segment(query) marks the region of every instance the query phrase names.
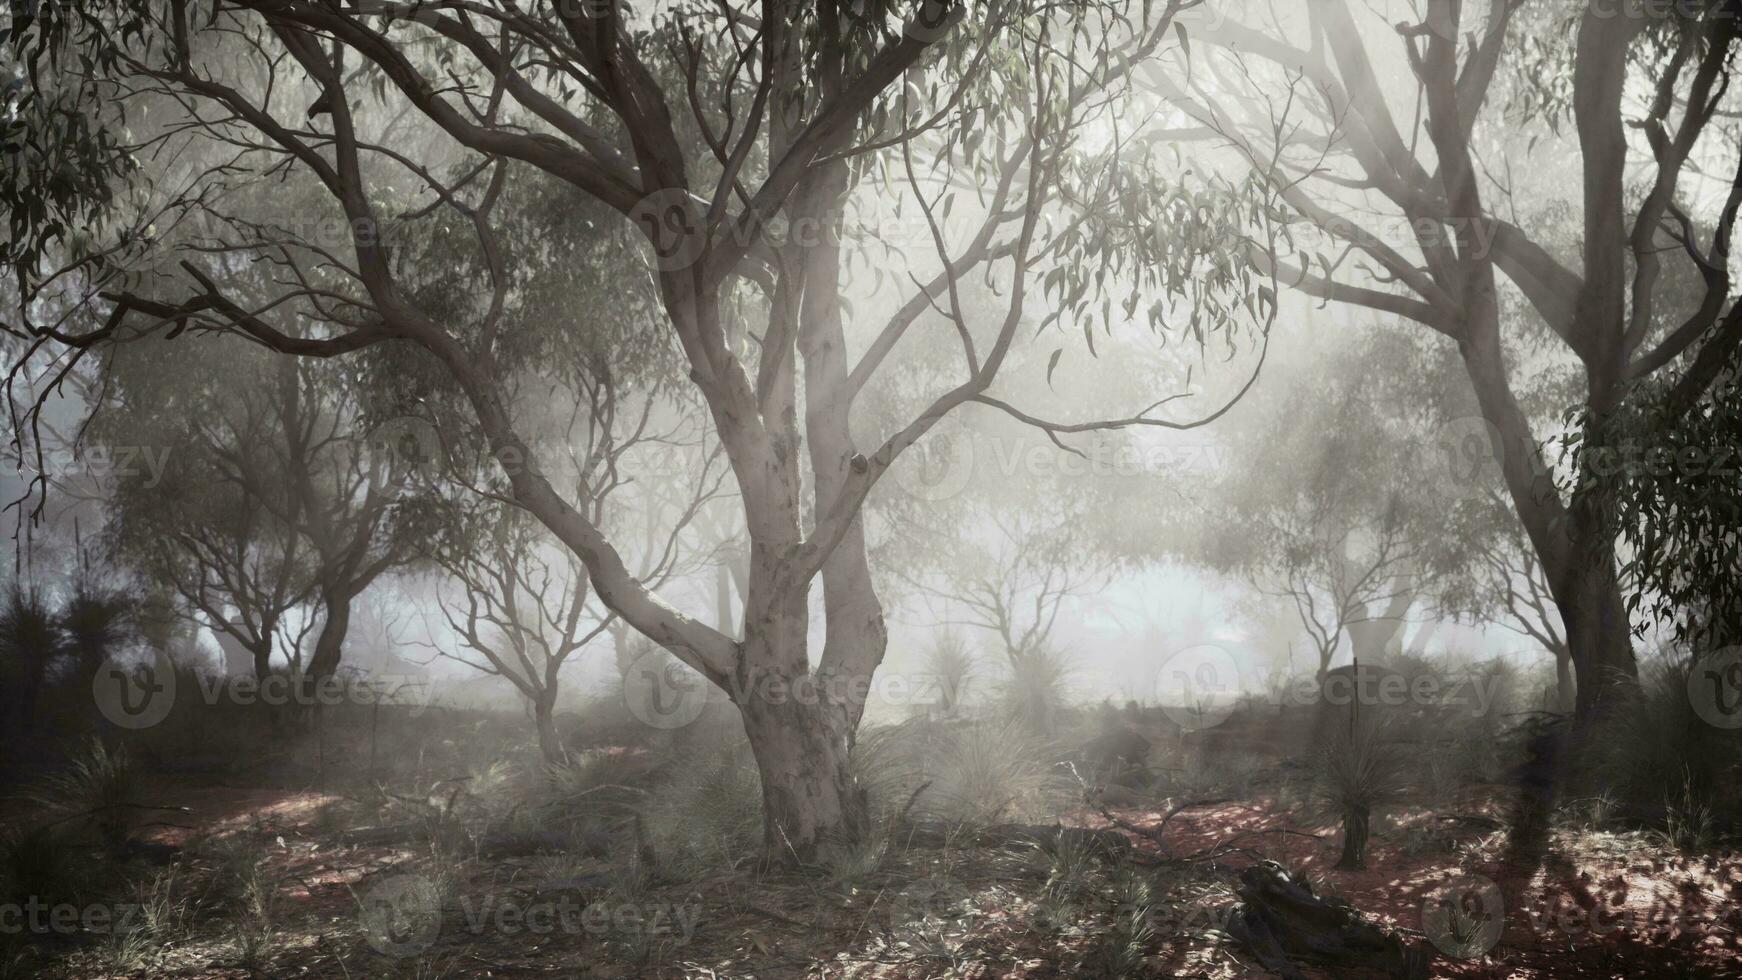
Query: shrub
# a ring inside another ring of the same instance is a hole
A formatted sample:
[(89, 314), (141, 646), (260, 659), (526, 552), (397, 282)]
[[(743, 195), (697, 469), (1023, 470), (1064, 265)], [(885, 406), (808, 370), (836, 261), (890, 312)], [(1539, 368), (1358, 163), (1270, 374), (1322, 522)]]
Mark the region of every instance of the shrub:
[(119, 746), (109, 747), (100, 738), (92, 737), (82, 743), (65, 761), (62, 770), (45, 775), (28, 795), (29, 800), (39, 806), (49, 815), (96, 826), (106, 846), (117, 848), (125, 843), (131, 808), (135, 803), (136, 773), (124, 750)]
[(1690, 675), (1699, 667), (1694, 659), (1660, 656), (1643, 666), (1639, 701), (1597, 749), (1598, 767), (1591, 780), (1613, 794), (1619, 819), (1629, 825), (1652, 829), (1679, 847), (1705, 846), (1734, 834), (1742, 818), (1742, 795), (1736, 791), (1736, 778), (1742, 771), (1742, 731), (1723, 730), (1706, 722), (1694, 709), (1688, 695)]
[(1043, 818), (1071, 795), (1075, 783), (1053, 762), (1051, 745), (1019, 719), (983, 720), (935, 730), (926, 754), (931, 762), (925, 774), (934, 781), (917, 803), (930, 817), (983, 824)]
[(1333, 815), (1342, 821), (1343, 847), (1337, 867), (1346, 870), (1363, 869), (1373, 813), (1395, 797), (1401, 788), (1402, 772), (1395, 750), (1391, 744), (1391, 726), (1381, 717), (1333, 730), (1320, 756), (1315, 796), (1323, 814)]
[(1065, 658), (1047, 647), (1038, 646), (1011, 661), (1009, 678), (1004, 683), (1003, 696), (1008, 716), (1036, 733), (1051, 734), (1055, 731), (1058, 717), (1068, 702), (1069, 667)]
[(652, 790), (637, 809), (637, 818), (644, 829), (644, 843), (651, 848), (664, 870), (687, 879), (719, 868), (735, 868), (760, 854), (762, 839), (762, 800), (759, 774), (744, 745), (727, 744), (675, 773), (670, 779)]
[(963, 636), (954, 630), (944, 630), (926, 653), (925, 668), (937, 681), (939, 692), (938, 713), (946, 719), (960, 715), (970, 685), (976, 673), (975, 661)]

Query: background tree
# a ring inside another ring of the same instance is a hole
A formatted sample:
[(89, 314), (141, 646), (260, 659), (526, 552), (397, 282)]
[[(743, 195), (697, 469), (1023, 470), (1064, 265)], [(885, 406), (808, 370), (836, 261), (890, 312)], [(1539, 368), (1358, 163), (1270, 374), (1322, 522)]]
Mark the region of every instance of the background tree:
[(1423, 351), (1409, 340), (1370, 330), (1351, 331), (1341, 347), (1301, 351), (1301, 370), (1257, 393), (1218, 432), (1227, 441), (1226, 467), (1195, 493), (1195, 508), (1179, 518), (1175, 536), (1186, 556), (1217, 572), (1245, 577), (1260, 590), (1290, 602), (1316, 658), (1316, 672), (1321, 682), (1347, 639), (1352, 655), (1372, 660), (1396, 652), (1409, 610), (1447, 574), (1449, 559), (1436, 548), (1445, 507), (1452, 502), (1433, 472), (1407, 463), (1422, 457), (1431, 424), (1421, 384)]
[[(955, 547), (934, 552), (933, 570), (917, 583), (938, 622), (951, 629), (968, 628), (983, 636), (1007, 675), (1005, 695), (1016, 717), (1041, 732), (1053, 732), (1055, 716), (1067, 700), (1069, 657), (1055, 636), (1061, 614), (1105, 582), (1110, 561), (1085, 547), (1090, 541), (1074, 518), (1076, 509), (1047, 493), (1049, 481), (1024, 482), (1019, 494), (1050, 498), (1051, 507), (1016, 509), (1003, 500), (991, 507), (972, 507), (954, 523)], [(947, 639), (933, 654), (937, 665), (952, 686), (966, 681), (966, 674), (954, 663), (955, 653)]]
[(0, 607), (0, 650), (7, 676), (7, 728), (20, 735), (33, 735), (37, 703), (61, 648), (53, 611), (40, 594), (14, 583), (7, 595), (4, 607)]
[[(430, 559), (459, 586), (459, 599), (438, 598), (445, 622), (466, 648), (483, 660), (434, 646), (440, 654), (511, 682), (531, 708), (542, 756), (551, 766), (569, 761), (555, 722), (561, 669), (617, 622), (613, 612), (592, 600), (587, 567), (525, 513), (472, 493), (462, 480), (436, 503), (439, 528), (430, 548)], [(562, 469), (551, 477), (588, 490), (589, 520), (619, 532), (629, 525), (651, 532), (640, 548), (622, 550), (637, 561), (636, 575), (650, 590), (702, 569), (722, 542), (694, 544), (684, 540), (697, 516), (715, 501), (725, 476), (717, 453), (703, 456), (706, 428), (678, 420), (670, 429), (655, 419), (672, 408), (656, 394), (635, 390), (610, 368), (605, 350), (580, 351), (561, 372), (571, 380), (562, 387), (584, 396), (573, 407), (551, 405), (522, 417), (544, 421), (526, 430)], [(629, 476), (636, 458), (655, 451), (679, 466), (677, 488), (638, 484)], [(721, 600), (721, 630), (728, 631), (733, 617), (729, 590)], [(683, 466), (693, 454), (701, 463), (693, 473)]]
[(310, 544), (291, 521), (293, 481), (286, 469), (286, 438), (273, 365), (241, 341), (220, 341), (227, 356), (217, 363), (189, 364), (164, 347), (128, 347), (115, 352), (106, 374), (112, 382), (92, 428), (92, 438), (105, 445), (150, 447), (163, 453), (163, 471), (140, 468), (117, 475), (107, 533), (109, 548), (146, 581), (176, 594), (193, 625), (232, 639), (249, 653), (256, 678), (270, 673), (275, 648), (292, 668), (301, 664), (294, 612), (304, 606), (316, 587)]
[(1445, 596), (1449, 612), (1462, 613), (1477, 622), (1492, 624), (1525, 637), (1555, 659), (1557, 709), (1569, 713), (1576, 708), (1576, 692), (1570, 653), (1545, 573), (1507, 501), (1492, 493), (1468, 499), (1452, 512), (1452, 533), (1467, 543), (1468, 577), (1448, 586)]
[[(292, 492), (282, 499), (260, 484), (250, 488), (261, 498), (287, 507), (277, 517), (309, 542), (313, 583), (321, 620), (305, 673), (314, 682), (332, 676), (340, 666), (354, 602), (378, 577), (410, 559), (412, 529), (395, 525), (398, 509), (418, 466), (435, 464), (420, 455), (439, 451), (439, 443), (413, 419), (409, 431), (398, 419), (374, 428), (356, 394), (360, 386), (349, 378), (333, 377), (327, 369), (282, 358), (277, 365), (277, 406), (283, 449), (278, 476), (288, 480)], [(236, 468), (239, 482), (260, 478), (261, 470)]]
[[(1502, 332), (1502, 281), (1524, 298), (1582, 374), (1586, 438), (1599, 438), (1633, 383), (1660, 375), (1703, 389), (1741, 337), (1727, 257), (1742, 181), (1718, 196), (1708, 215), (1689, 214), (1689, 184), (1738, 171), (1722, 135), (1738, 12), (1728, 0), (1678, 6), (1662, 15), (1615, 16), (1598, 6), (1431, 0), (1419, 11), (1395, 4), (1365, 20), (1344, 0), (1320, 0), (1262, 21), (1221, 20), (1195, 35), (1218, 46), (1191, 80), (1158, 66), (1149, 76), (1163, 96), (1284, 196), (1290, 221), (1314, 234), (1292, 234), (1276, 254), (1252, 250), (1252, 262), (1313, 297), (1375, 310), (1419, 324), (1455, 344), (1488, 430), (1500, 478), (1546, 573), (1578, 678), (1578, 714), (1588, 718), (1634, 684), (1636, 669), (1612, 532), (1585, 479), (1562, 488), (1519, 400), (1517, 338)], [(1525, 187), (1562, 177), (1568, 167), (1582, 177), (1570, 217), (1583, 223), (1574, 249), (1555, 249), (1554, 234), (1570, 216), (1555, 206), (1523, 211)], [(1664, 288), (1666, 267), (1692, 267), (1702, 285), (1686, 295)], [(1421, 139), (1397, 122), (1420, 110)]]

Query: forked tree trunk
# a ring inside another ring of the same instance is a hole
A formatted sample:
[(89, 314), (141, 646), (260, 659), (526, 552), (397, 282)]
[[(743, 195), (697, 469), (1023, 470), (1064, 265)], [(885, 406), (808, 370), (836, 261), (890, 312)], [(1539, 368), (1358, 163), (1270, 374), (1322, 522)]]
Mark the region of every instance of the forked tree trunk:
[(820, 705), (750, 699), (744, 707), (743, 722), (760, 774), (764, 806), (765, 852), (777, 862), (817, 863), (832, 847), (849, 846), (863, 839), (868, 826), (868, 806), (852, 775), (847, 740), (843, 728), (830, 717), (836, 710)]
[(257, 681), (264, 681), (270, 672), (271, 644), (270, 636), (257, 643), (251, 644), (248, 651), (251, 657), (254, 676)]
[(745, 616), (745, 641), (736, 697), (746, 734), (757, 765), (763, 795), (765, 856), (773, 863), (813, 864), (825, 858), (832, 847), (853, 845), (864, 837), (868, 823), (868, 804), (853, 775), (850, 762), (850, 725), (847, 707), (810, 670), (807, 646), (809, 597), (804, 593), (777, 595), (771, 604), (759, 599), (776, 590), (770, 584), (772, 566), (754, 559), (750, 585), (751, 602)]

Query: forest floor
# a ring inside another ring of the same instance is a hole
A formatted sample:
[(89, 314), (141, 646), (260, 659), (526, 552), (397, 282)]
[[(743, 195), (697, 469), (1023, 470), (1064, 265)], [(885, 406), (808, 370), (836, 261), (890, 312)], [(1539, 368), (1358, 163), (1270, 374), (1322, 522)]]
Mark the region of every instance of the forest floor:
[[(23, 975), (80, 977), (275, 978), (671, 977), (860, 978), (1143, 976), (1234, 978), (1270, 976), (1221, 930), (1236, 905), (1232, 873), (1256, 861), (1274, 861), (1432, 954), (1431, 976), (1479, 978), (1742, 977), (1742, 855), (1684, 856), (1641, 835), (1556, 826), (1536, 871), (1499, 914), (1504, 930), (1486, 955), (1461, 960), (1434, 949), (1424, 932), (1424, 906), (1449, 882), (1504, 878), (1508, 790), (1503, 785), (1470, 788), (1449, 804), (1395, 803), (1377, 824), (1365, 871), (1337, 871), (1338, 829), (1304, 817), (1298, 805), (1261, 791), (1236, 799), (1117, 801), (1064, 808), (1054, 818), (1060, 825), (1113, 830), (1131, 840), (1132, 856), (1110, 863), (1064, 848), (880, 844), (872, 858), (825, 873), (769, 872), (746, 860), (700, 876), (625, 875), (622, 853), (492, 855), (417, 841), (371, 840), (342, 814), (347, 795), (182, 776), (153, 779), (150, 795), (180, 809), (133, 822), (143, 872), (154, 854), (178, 856), (136, 899), (159, 921), (139, 949), (64, 937), (26, 949)], [(241, 856), (249, 885), (209, 905), (229, 913), (195, 916), (160, 899), (175, 873), (194, 880)], [(434, 921), (406, 913), (405, 897), (428, 887), (442, 895)], [(1308, 969), (1309, 978), (1360, 975)]]

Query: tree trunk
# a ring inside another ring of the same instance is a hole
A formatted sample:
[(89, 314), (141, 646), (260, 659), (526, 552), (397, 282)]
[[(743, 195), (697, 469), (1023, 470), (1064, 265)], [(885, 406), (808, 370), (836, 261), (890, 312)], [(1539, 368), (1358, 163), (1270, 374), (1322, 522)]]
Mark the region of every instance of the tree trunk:
[(1485, 420), (1491, 425), (1498, 444), (1493, 447), (1507, 491), (1548, 579), (1551, 593), (1562, 620), (1577, 686), (1576, 719), (1583, 724), (1610, 712), (1638, 682), (1627, 614), (1618, 581), (1613, 535), (1606, 533), (1599, 516), (1576, 499), (1571, 507), (1565, 505), (1524, 415), (1510, 389), (1499, 344), (1497, 323), (1490, 317), (1481, 324), (1470, 323), (1471, 337), (1461, 344), (1461, 353)]
[(1631, 640), (1630, 624), (1615, 568), (1614, 544), (1598, 529), (1581, 527), (1585, 522), (1577, 518), (1581, 508), (1573, 508), (1576, 558), (1563, 577), (1562, 594), (1555, 597), (1562, 616), (1576, 681), (1575, 715), (1582, 723), (1611, 717), (1637, 688), (1638, 672)]
[(1401, 651), (1401, 633), (1414, 598), (1405, 576), (1397, 575), (1392, 578), (1390, 588), (1395, 590), (1379, 615), (1346, 624), (1345, 631), (1349, 637), (1353, 656), (1358, 660), (1378, 665)]
[(342, 659), (342, 648), (348, 632), (351, 602), (351, 592), (343, 589), (322, 589), (321, 596), (325, 615), (306, 674), (313, 681), (318, 682), (336, 673)]
[(868, 830), (868, 804), (852, 775), (847, 742), (837, 708), (789, 699), (747, 698), (742, 711), (745, 729), (758, 767), (763, 794), (765, 853), (776, 863), (814, 864), (827, 857), (830, 849), (858, 843)]
[(252, 663), (252, 670), (257, 681), (264, 681), (270, 671), (271, 639), (267, 638), (258, 643), (250, 645), (248, 650)]
[(743, 657), (738, 668), (736, 697), (749, 743), (757, 764), (763, 793), (765, 857), (773, 864), (815, 864), (834, 847), (849, 846), (864, 838), (868, 823), (868, 803), (855, 781), (850, 763), (848, 704), (825, 678), (811, 672), (808, 660), (808, 594), (803, 590), (778, 588), (775, 562), (758, 547), (753, 561)]
[(1558, 710), (1563, 713), (1571, 713), (1575, 710), (1576, 699), (1570, 652), (1563, 645), (1553, 651), (1556, 662), (1556, 693)]
[(539, 746), (542, 756), (547, 765), (556, 766), (566, 765), (569, 759), (554, 720), (555, 696), (551, 693), (532, 701)]
[(1343, 816), (1343, 829), (1342, 852), (1336, 867), (1341, 870), (1364, 870), (1367, 845), (1370, 829), (1370, 809), (1363, 805), (1346, 807)]
[[(851, 185), (845, 161), (821, 168), (795, 195), (794, 212), (813, 228), (829, 230), (803, 248), (804, 278), (798, 347), (803, 359), (805, 418), (816, 512), (822, 513), (843, 488), (856, 459), (862, 464), (850, 425), (852, 401), (842, 310), (841, 206)], [(821, 569), (826, 633), (820, 673), (856, 693), (847, 709), (846, 738), (851, 746), (866, 705), (858, 693), (869, 691), (870, 680), (886, 655), (888, 634), (885, 614), (871, 577), (861, 514), (856, 515)]]

